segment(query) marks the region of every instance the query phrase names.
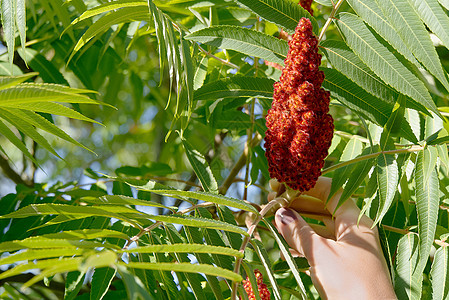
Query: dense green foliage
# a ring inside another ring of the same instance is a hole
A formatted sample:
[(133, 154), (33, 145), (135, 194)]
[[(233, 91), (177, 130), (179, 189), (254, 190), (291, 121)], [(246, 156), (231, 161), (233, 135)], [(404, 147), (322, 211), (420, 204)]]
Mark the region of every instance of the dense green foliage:
[(380, 0), (314, 1), (314, 18), (293, 0), (116, 0), (49, 0), (41, 1), (5, 0), (1, 1), (3, 53), (0, 57), (0, 260), (0, 296), (4, 298), (57, 299), (226, 299), (236, 295), (247, 298), (240, 281), (247, 276), (256, 285), (252, 269), (260, 269), (274, 299), (319, 299), (309, 277), (303, 272), (308, 266), (304, 259), (292, 257), (287, 246), (272, 224), (272, 213), (260, 215), (260, 207), (265, 207), (269, 176), (263, 145), (266, 112), (270, 107), (274, 83), (278, 78), (289, 47), (282, 35), (292, 34), (301, 17), (311, 18), (315, 34), (321, 37), (322, 69), (326, 75), (323, 87), (331, 92), (331, 112), (335, 125), (335, 134), (323, 174), (333, 178), (332, 193), (343, 187), (342, 202), (351, 197), (378, 225), (398, 299), (447, 299), (449, 290), (448, 253), (449, 217), (449, 158), (448, 154), (449, 130), (449, 2), (445, 0)]

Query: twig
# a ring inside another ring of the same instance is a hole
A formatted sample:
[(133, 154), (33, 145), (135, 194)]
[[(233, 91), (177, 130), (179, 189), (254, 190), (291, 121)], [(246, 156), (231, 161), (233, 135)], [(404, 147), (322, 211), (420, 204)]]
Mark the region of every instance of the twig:
[(387, 225), (381, 224), (383, 228), (383, 229), (388, 231), (397, 233), (402, 234), (404, 235), (409, 233), (410, 232), (409, 229), (402, 229), (394, 227)]
[[(268, 193), (270, 191), (262, 185), (260, 184), (255, 183), (251, 183), (251, 185), (257, 187), (263, 191)], [(245, 182), (245, 180), (240, 178), (236, 178), (235, 177), (234, 182)]]
[(369, 159), (374, 158), (382, 154), (387, 155), (391, 155), (410, 152), (415, 152), (419, 151), (424, 150), (425, 146), (419, 146), (415, 145), (408, 148), (402, 149), (383, 151), (378, 152), (369, 154), (354, 158), (354, 159), (342, 162), (334, 165), (323, 170), (322, 173), (323, 175), (345, 166), (361, 161)]
[(325, 24), (322, 29), (318, 38), (318, 43), (319, 43), (324, 35), (325, 32), (329, 26), (331, 21), (333, 20), (336, 13), (339, 8), (343, 2), (345, 0), (340, 0), (334, 5), (332, 10)]
[(449, 245), (447, 242), (439, 240), (435, 240), (434, 242), (436, 242), (434, 243), (442, 247), (448, 247)]
[(240, 69), (240, 67), (228, 61), (222, 59), (212, 54), (198, 45), (199, 50), (206, 54), (206, 55), (219, 61), (225, 65), (229, 66), (230, 67), (234, 68), (238, 70)]
[[(248, 154), (248, 149), (245, 148), (242, 154), (239, 159), (234, 166), (225, 181), (219, 189), (220, 194), (226, 194), (226, 193), (230, 186), (234, 181), (235, 177), (236, 177), (243, 166), (245, 166), (246, 162), (246, 158)], [(254, 147), (258, 144), (259, 144), (262, 139), (262, 137), (260, 134), (256, 134), (254, 138), (252, 140), (250, 146)]]

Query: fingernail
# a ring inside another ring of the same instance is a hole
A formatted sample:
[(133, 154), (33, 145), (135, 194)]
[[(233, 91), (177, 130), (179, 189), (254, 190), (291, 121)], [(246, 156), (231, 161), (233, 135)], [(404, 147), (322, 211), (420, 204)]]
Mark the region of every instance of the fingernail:
[(295, 213), (290, 209), (282, 208), (280, 213), (281, 221), (284, 225), (286, 225), (292, 222), (294, 222), (297, 218)]

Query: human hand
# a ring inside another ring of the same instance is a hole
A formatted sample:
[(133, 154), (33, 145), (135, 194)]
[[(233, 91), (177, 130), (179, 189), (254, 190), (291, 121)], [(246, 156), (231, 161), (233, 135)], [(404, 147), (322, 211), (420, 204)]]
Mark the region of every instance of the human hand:
[[(320, 177), (314, 188), (290, 202), (289, 208), (281, 208), (276, 212), (275, 221), (276, 227), (291, 247), (308, 260), (310, 267), (309, 272), (314, 285), (323, 299), (377, 299), (397, 299), (393, 289), (388, 270), (380, 244), (377, 228), (371, 228), (374, 222), (364, 214), (357, 225), (357, 222), (360, 211), (351, 198), (337, 209), (333, 218), (331, 214), (335, 209), (341, 196), (342, 190), (338, 191), (330, 200), (326, 207), (324, 204), (328, 197), (331, 186), (331, 178)], [(300, 216), (298, 212), (320, 219), (326, 226), (321, 226), (309, 224)], [(273, 198), (274, 192), (268, 197)]]

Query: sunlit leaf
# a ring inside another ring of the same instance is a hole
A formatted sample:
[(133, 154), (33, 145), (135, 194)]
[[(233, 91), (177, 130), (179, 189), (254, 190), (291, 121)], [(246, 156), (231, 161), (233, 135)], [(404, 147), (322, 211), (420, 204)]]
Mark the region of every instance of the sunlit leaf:
[(210, 45), (222, 49), (231, 49), (252, 56), (283, 65), (288, 51), (288, 47), (287, 42), (257, 31), (241, 27), (226, 25), (218, 25), (198, 30), (186, 36), (186, 39)]
[(209, 265), (198, 264), (184, 263), (143, 263), (131, 262), (127, 264), (123, 263), (118, 263), (119, 265), (128, 267), (132, 268), (136, 268), (153, 270), (170, 271), (179, 272), (198, 273), (202, 273), (210, 275), (217, 276), (235, 281), (240, 281), (244, 279), (241, 276), (229, 270)]
[[(376, 0), (383, 12), (403, 41), (413, 53), (417, 60), (421, 62), (425, 68), (439, 80), (448, 91), (449, 89), (449, 83), (446, 77), (437, 53), (430, 38), (430, 35), (413, 8), (410, 4), (408, 0)], [(420, 6), (421, 12), (427, 12), (429, 11), (422, 6)]]
[(438, 215), (439, 203), (439, 187), (438, 176), (435, 168), (429, 171), (430, 173), (427, 183), (424, 182), (426, 165), (425, 164), (425, 156), (424, 152), (429, 150), (423, 150), (418, 153), (415, 165), (416, 199), (416, 206), (418, 217), (419, 250), (419, 258), (417, 272), (422, 272), (425, 266), (429, 256), (433, 242)]
[(397, 252), (396, 267), (397, 274), (396, 275), (394, 288), (397, 296), (401, 299), (420, 299), (421, 295), (422, 279), (422, 272), (417, 272), (419, 240), (417, 235), (413, 233), (406, 234), (399, 240)]
[(443, 299), (447, 299), (449, 294), (449, 272), (448, 267), (449, 255), (447, 246), (443, 246), (436, 251), (434, 255), (434, 259), (432, 264), (430, 273), (432, 285), (432, 299), (435, 300)]
[(195, 100), (203, 100), (224, 98), (231, 97), (258, 97), (271, 98), (273, 95), (273, 87), (274, 81), (270, 79), (264, 78), (235, 76), (222, 80), (216, 81), (206, 84), (194, 92)]
[(438, 110), (425, 86), (385, 45), (381, 43), (370, 29), (361, 19), (354, 15), (349, 13), (341, 13), (337, 22), (349, 46), (375, 74), (387, 83), (402, 93), (409, 96), (416, 101), (439, 115)]
[(315, 19), (311, 16), (309, 12), (305, 10), (299, 5), (288, 0), (236, 0), (240, 3), (244, 5), (261, 17), (271, 22), (276, 24), (291, 34), (295, 31), (295, 29), (301, 18), (307, 18), (311, 20), (315, 35), (318, 35), (318, 25)]

